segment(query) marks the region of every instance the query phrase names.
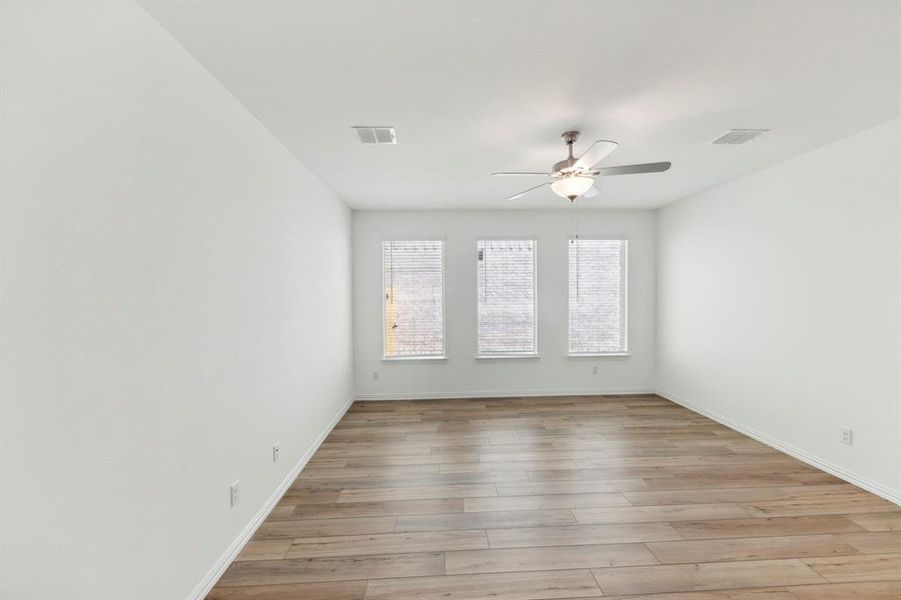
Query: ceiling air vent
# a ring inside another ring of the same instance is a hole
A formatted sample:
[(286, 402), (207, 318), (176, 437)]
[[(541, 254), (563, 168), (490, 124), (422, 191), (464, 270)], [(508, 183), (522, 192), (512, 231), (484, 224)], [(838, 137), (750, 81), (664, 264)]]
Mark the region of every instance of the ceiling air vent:
[(767, 129), (732, 129), (727, 132), (712, 142), (713, 144), (722, 145), (736, 145), (743, 144), (752, 140), (764, 133), (770, 131)]
[(396, 135), (393, 127), (377, 126), (353, 126), (352, 128), (362, 143), (367, 144), (397, 144)]

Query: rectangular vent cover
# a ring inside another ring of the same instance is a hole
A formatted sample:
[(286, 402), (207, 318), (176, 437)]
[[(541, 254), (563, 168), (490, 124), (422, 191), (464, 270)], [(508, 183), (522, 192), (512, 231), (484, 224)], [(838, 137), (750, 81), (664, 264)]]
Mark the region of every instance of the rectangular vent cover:
[(743, 144), (752, 140), (764, 133), (770, 131), (767, 129), (731, 129), (726, 133), (713, 141), (712, 144), (722, 145), (726, 144), (731, 145), (736, 145)]
[(362, 143), (367, 144), (396, 144), (396, 135), (393, 127), (377, 126), (353, 126), (352, 128)]

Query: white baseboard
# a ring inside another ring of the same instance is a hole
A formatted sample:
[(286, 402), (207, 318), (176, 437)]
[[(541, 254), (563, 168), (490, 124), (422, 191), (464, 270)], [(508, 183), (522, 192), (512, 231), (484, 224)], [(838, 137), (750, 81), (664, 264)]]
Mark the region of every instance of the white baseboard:
[(203, 600), (227, 568), (243, 549), (254, 533), (276, 505), (307, 463), (353, 403), (352, 398), (337, 412), (330, 423), (311, 445), (260, 509), (195, 588), (189, 596), (189, 600)]
[(654, 389), (644, 388), (613, 388), (609, 389), (582, 389), (560, 390), (488, 391), (409, 393), (391, 393), (357, 394), (354, 399), (360, 401), (452, 399), (481, 398), (505, 398), (551, 396), (586, 396), (609, 395), (631, 395), (652, 394), (656, 393)]
[(901, 505), (901, 493), (876, 482), (850, 472), (843, 468), (800, 449), (790, 445), (714, 411), (702, 407), (677, 395), (661, 390), (656, 390), (658, 395), (717, 422), (808, 464), (892, 502)]

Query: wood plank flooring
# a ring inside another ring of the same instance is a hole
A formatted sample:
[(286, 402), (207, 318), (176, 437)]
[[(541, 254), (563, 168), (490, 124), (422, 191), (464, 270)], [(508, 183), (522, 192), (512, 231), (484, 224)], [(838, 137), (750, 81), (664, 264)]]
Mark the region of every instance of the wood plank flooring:
[(901, 600), (901, 508), (654, 395), (368, 402), (354, 404), (212, 591), (207, 600), (453, 600), (458, 599), (527, 600), (601, 598), (640, 600)]

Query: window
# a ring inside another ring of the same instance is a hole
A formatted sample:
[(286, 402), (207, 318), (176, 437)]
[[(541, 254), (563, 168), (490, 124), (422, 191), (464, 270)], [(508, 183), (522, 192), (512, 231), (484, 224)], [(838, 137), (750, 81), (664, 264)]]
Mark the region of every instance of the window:
[(383, 245), (384, 333), (384, 358), (442, 358), (444, 354), (444, 264), (443, 255), (444, 245), (442, 241), (385, 241)]
[(626, 270), (627, 242), (623, 240), (574, 239), (569, 242), (569, 354), (608, 354), (623, 353), (627, 352), (626, 333)]
[(536, 283), (535, 252), (536, 242), (532, 240), (494, 240), (477, 242), (478, 332), (477, 336), (478, 354), (483, 356), (537, 355), (536, 324)]

